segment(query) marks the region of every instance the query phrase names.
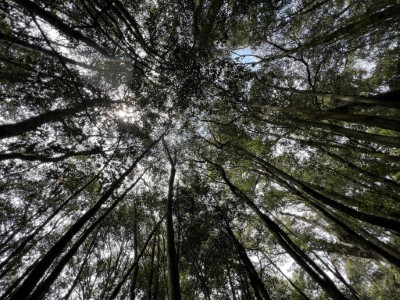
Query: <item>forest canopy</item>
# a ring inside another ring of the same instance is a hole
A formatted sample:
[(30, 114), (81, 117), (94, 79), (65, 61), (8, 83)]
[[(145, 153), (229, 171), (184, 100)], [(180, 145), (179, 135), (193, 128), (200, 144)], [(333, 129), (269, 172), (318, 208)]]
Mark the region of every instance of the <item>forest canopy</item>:
[(400, 299), (400, 2), (395, 0), (366, 1), (356, 0), (135, 0), (0, 0), (0, 300), (42, 299), (367, 299)]

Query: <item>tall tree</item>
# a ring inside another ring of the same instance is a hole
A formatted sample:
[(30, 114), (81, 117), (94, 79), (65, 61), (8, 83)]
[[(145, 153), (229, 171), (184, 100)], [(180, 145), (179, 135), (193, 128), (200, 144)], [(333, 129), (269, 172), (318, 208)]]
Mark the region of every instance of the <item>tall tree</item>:
[(18, 0), (0, 0), (0, 281), (1, 299), (299, 299), (347, 299), (392, 298), (399, 294), (400, 196), (399, 40), (400, 8), (398, 1), (256, 0), (172, 0), (82, 0), (78, 1)]

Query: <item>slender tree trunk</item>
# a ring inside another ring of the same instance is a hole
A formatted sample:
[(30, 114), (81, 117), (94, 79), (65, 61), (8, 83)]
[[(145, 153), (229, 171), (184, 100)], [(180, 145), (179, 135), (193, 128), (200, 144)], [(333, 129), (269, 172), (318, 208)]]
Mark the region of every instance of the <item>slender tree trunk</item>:
[(281, 269), (267, 256), (268, 261), (275, 267), (289, 283), (304, 299), (309, 300), (310, 298), (302, 291), (301, 290)]
[[(345, 231), (351, 237), (353, 241), (357, 242), (360, 246), (381, 256), (386, 259), (394, 265), (400, 268), (400, 253), (392, 249), (369, 233), (357, 225), (359, 233), (358, 233), (345, 223), (345, 221), (339, 216), (335, 213), (324, 207), (315, 201), (312, 200), (290, 185), (285, 181), (275, 175), (271, 174), (271, 177), (275, 178), (278, 183), (290, 191), (304, 200), (313, 207), (334, 224)], [(263, 174), (268, 177), (269, 174)]]
[(51, 265), (59, 256), (64, 250), (72, 239), (97, 212), (106, 201), (121, 185), (126, 177), (135, 169), (137, 165), (146, 155), (151, 149), (154, 146), (163, 138), (161, 137), (154, 142), (144, 151), (140, 155), (125, 172), (120, 175), (120, 176), (108, 189), (99, 199), (96, 204), (80, 217), (54, 245), (50, 248), (48, 252), (44, 255), (36, 262), (34, 267), (26, 279), (18, 289), (14, 292), (10, 298), (10, 300), (15, 300), (26, 299)]
[(157, 237), (157, 265), (155, 277), (155, 282), (153, 292), (153, 296), (154, 300), (157, 300), (158, 298), (159, 288), (159, 284), (161, 268), (161, 249), (160, 245), (161, 241), (160, 240), (160, 236), (158, 232)]
[(293, 88), (288, 88), (276, 86), (269, 86), (270, 88), (302, 95), (311, 96), (323, 97), (340, 100), (344, 102), (349, 102), (349, 103), (373, 105), (386, 107), (393, 108), (400, 108), (399, 97), (400, 90), (396, 90), (372, 96), (347, 95), (316, 91), (308, 90), (300, 90)]
[(31, 44), (16, 37), (12, 36), (10, 36), (2, 32), (0, 32), (0, 40), (12, 43), (12, 46), (16, 46), (46, 55), (46, 56), (56, 58), (60, 60), (64, 63), (73, 65), (93, 70), (98, 70), (98, 69), (87, 64), (71, 59), (60, 54), (47, 49), (41, 47), (37, 45)]
[[(48, 216), (46, 220), (40, 225), (29, 235), (25, 238), (23, 240), (15, 249), (0, 265), (0, 269), (4, 267), (11, 259), (17, 255), (24, 249), (26, 245), (32, 241), (35, 237), (53, 218), (72, 200), (92, 183), (99, 177), (104, 168), (94, 176), (94, 177), (75, 192), (57, 208), (52, 212), (50, 216)], [(3, 271), (0, 275), (0, 279), (7, 273)]]
[[(202, 287), (204, 295), (206, 300), (211, 300), (210, 295), (211, 294), (205, 277), (201, 270), (201, 268), (197, 260), (196, 261), (196, 256), (192, 248), (189, 247), (188, 251), (188, 255), (190, 256), (191, 263), (192, 263), (196, 272), (196, 274)], [(189, 242), (185, 237), (186, 233), (184, 228), (182, 228), (183, 233), (181, 238), (185, 239), (186, 243), (189, 244)]]
[(138, 263), (144, 254), (147, 247), (153, 236), (162, 222), (165, 216), (163, 216), (163, 217), (155, 226), (146, 240), (142, 248), (142, 249), (130, 267), (118, 283), (111, 294), (110, 299), (111, 300), (116, 298), (122, 287), (132, 272), (136, 267)]
[[(329, 133), (337, 135), (342, 135), (346, 137), (369, 142), (382, 144), (391, 147), (400, 147), (400, 137), (394, 136), (389, 136), (374, 134), (369, 133), (357, 130), (346, 128), (338, 125), (326, 123), (311, 121), (304, 120), (292, 117), (286, 117), (285, 122), (286, 126), (289, 124), (297, 127), (308, 128), (312, 127), (321, 129)], [(268, 114), (267, 118), (273, 120), (279, 119), (274, 116), (269, 116)]]
[(87, 150), (74, 152), (72, 151), (67, 152), (60, 156), (55, 157), (51, 157), (39, 154), (35, 154), (13, 153), (0, 153), (0, 161), (4, 160), (13, 159), (18, 159), (28, 161), (54, 162), (57, 162), (62, 161), (71, 157), (82, 156), (87, 156), (96, 154), (103, 153), (103, 150), (100, 148), (95, 148), (93, 149)]
[(347, 299), (340, 291), (326, 273), (292, 241), (286, 233), (271, 219), (260, 210), (244, 193), (231, 183), (222, 167), (218, 165), (216, 165), (220, 172), (222, 178), (235, 196), (246, 204), (255, 212), (262, 222), (275, 237), (282, 248), (299, 264), (310, 277), (314, 280), (334, 299)]
[(326, 111), (321, 111), (309, 109), (304, 109), (288, 107), (282, 107), (262, 105), (257, 105), (256, 107), (262, 108), (268, 111), (276, 111), (284, 113), (295, 114), (293, 115), (312, 117), (319, 118), (325, 120), (335, 120), (342, 121), (359, 124), (371, 127), (377, 127), (395, 131), (400, 131), (400, 121), (379, 117), (366, 115), (346, 113), (342, 112)]
[(17, 136), (35, 130), (42, 125), (49, 123), (56, 122), (61, 120), (68, 116), (72, 116), (88, 107), (99, 106), (103, 106), (111, 103), (109, 102), (105, 102), (102, 98), (97, 100), (93, 100), (82, 103), (77, 104), (69, 108), (57, 109), (50, 111), (44, 113), (16, 123), (0, 125), (0, 139), (2, 139)]
[[(139, 240), (138, 236), (139, 232), (138, 227), (138, 211), (137, 204), (135, 201), (134, 206), (134, 225), (133, 223), (134, 229), (134, 254), (135, 260), (138, 256), (138, 240)], [(130, 298), (131, 300), (135, 300), (136, 296), (136, 286), (138, 275), (139, 270), (138, 263), (134, 268), (130, 286)]]
[(151, 56), (159, 57), (160, 56), (158, 52), (156, 50), (149, 46), (142, 34), (141, 32), (139, 23), (135, 20), (132, 14), (128, 11), (126, 9), (124, 5), (124, 4), (120, 2), (122, 1), (116, 0), (115, 3), (111, 8), (126, 25), (127, 27), (135, 38), (136, 40), (141, 46), (145, 52)]
[(385, 184), (395, 190), (399, 192), (400, 192), (400, 185), (396, 182), (392, 180), (375, 174), (362, 168), (335, 154), (327, 150), (322, 147), (320, 147), (321, 150), (329, 156), (340, 162), (351, 169), (357, 172), (364, 174), (372, 179), (372, 181), (376, 181), (377, 180)]
[(354, 34), (358, 34), (363, 33), (371, 26), (382, 23), (387, 22), (391, 20), (399, 17), (400, 13), (400, 4), (394, 4), (390, 6), (383, 10), (366, 16), (362, 18), (357, 21), (352, 22), (328, 33), (323, 34), (309, 42), (306, 43), (298, 47), (290, 49), (284, 49), (282, 54), (275, 55), (262, 59), (261, 62), (267, 63), (299, 52), (317, 47), (328, 43), (332, 43), (341, 38)]
[(73, 282), (68, 290), (68, 291), (63, 298), (63, 300), (68, 300), (70, 296), (75, 288), (80, 278), (80, 276), (83, 272), (85, 266), (88, 260), (92, 250), (95, 244), (97, 237), (97, 235), (95, 235), (92, 241), (87, 250), (83, 260), (80, 266), (77, 274)]
[(153, 239), (152, 250), (151, 248), (150, 266), (150, 272), (148, 280), (148, 285), (147, 289), (148, 299), (153, 299), (152, 295), (153, 289), (154, 270), (155, 251), (156, 247), (157, 237), (156, 235)]
[(173, 217), (173, 194), (175, 174), (176, 173), (175, 164), (171, 159), (171, 169), (168, 187), (167, 203), (166, 214), (166, 223), (167, 253), (168, 277), (168, 284), (169, 288), (168, 291), (170, 300), (180, 300), (181, 296), (179, 278), (179, 269), (177, 256), (175, 246), (174, 236)]
[(227, 264), (226, 264), (228, 276), (230, 288), (231, 290), (232, 298), (233, 300), (237, 300), (235, 287), (234, 286), (232, 278), (231, 270), (229, 265)]
[(71, 38), (76, 39), (84, 43), (106, 57), (111, 58), (115, 58), (109, 54), (109, 51), (104, 48), (88, 37), (80, 32), (75, 30), (63, 22), (63, 20), (46, 10), (42, 8), (34, 2), (27, 0), (12, 0), (17, 4), (26, 9), (31, 13), (38, 16), (56, 28), (61, 32)]
[(298, 180), (262, 159), (242, 149), (265, 168), (268, 173), (275, 175), (288, 184), (293, 188), (294, 186), (296, 190), (308, 195), (322, 203), (340, 211), (345, 214), (350, 216), (356, 219), (397, 232), (400, 232), (400, 223), (399, 221), (386, 218), (365, 213), (336, 201), (316, 191), (304, 183)]
[(275, 137), (282, 138), (294, 141), (302, 145), (308, 146), (320, 149), (320, 147), (328, 148), (333, 149), (339, 149), (345, 151), (355, 151), (358, 153), (364, 153), (373, 156), (381, 158), (387, 161), (400, 162), (400, 156), (396, 156), (384, 153), (357, 147), (351, 147), (350, 145), (342, 144), (334, 144), (327, 142), (321, 142), (309, 140), (303, 140), (291, 137), (291, 136), (275, 134), (273, 133), (267, 133), (270, 135)]
[[(130, 190), (135, 187), (144, 174), (144, 173), (125, 190), (123, 194), (118, 197), (109, 208), (88, 227), (60, 260), (52, 271), (48, 276), (32, 293), (28, 298), (32, 300), (41, 299), (49, 289), (50, 287), (58, 277), (67, 263), (68, 263), (78, 250), (81, 245), (85, 242), (88, 237), (97, 227), (115, 208), (125, 197)], [(122, 252), (123, 248), (121, 248), (120, 255)]]
[[(400, 266), (400, 253), (398, 249), (394, 249), (389, 246), (374, 236), (359, 225), (353, 225), (355, 229), (353, 231), (357, 230), (357, 234), (365, 241), (364, 244), (359, 243), (365, 248), (372, 251), (378, 255), (380, 255), (389, 261), (393, 260), (393, 264)], [(332, 217), (344, 223), (347, 221), (345, 219), (334, 212), (327, 209), (325, 210), (332, 215)], [(345, 229), (346, 232), (351, 236), (355, 235), (353, 234)]]
[(250, 281), (255, 293), (257, 299), (262, 300), (267, 300), (271, 299), (262, 281), (247, 254), (246, 250), (243, 246), (235, 236), (230, 227), (229, 224), (226, 224), (226, 229), (228, 234), (230, 238), (233, 242), (238, 253), (238, 255), (246, 270), (248, 274)]
[(335, 213), (329, 210), (318, 203), (311, 200), (281, 179), (275, 177), (280, 184), (288, 189), (300, 197), (317, 210), (324, 216), (329, 220), (341, 228), (352, 237), (352, 239), (366, 249), (370, 250), (381, 256), (386, 259), (394, 265), (400, 268), (400, 253), (392, 249), (365, 231), (363, 234), (363, 228), (359, 228), (360, 234), (355, 231), (349, 226)]

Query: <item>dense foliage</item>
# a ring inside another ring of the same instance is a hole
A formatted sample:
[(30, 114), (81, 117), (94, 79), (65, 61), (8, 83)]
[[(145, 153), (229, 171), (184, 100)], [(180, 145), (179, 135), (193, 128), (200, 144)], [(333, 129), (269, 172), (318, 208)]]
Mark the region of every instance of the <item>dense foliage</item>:
[(328, 0), (136, 0), (0, 0), (0, 299), (400, 299), (400, 3), (395, 0), (366, 1)]

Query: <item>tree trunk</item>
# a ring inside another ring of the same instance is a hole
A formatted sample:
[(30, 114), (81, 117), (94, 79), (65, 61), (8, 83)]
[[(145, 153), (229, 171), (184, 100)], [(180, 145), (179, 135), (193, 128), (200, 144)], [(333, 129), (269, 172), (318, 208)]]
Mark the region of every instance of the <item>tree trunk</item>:
[[(49, 289), (50, 287), (58, 277), (67, 263), (68, 263), (78, 250), (80, 246), (84, 243), (89, 236), (97, 227), (115, 208), (125, 197), (130, 190), (135, 187), (144, 174), (143, 172), (142, 175), (127, 188), (112, 204), (104, 213), (100, 216), (86, 229), (75, 243), (71, 247), (67, 252), (60, 260), (52, 271), (45, 280), (39, 284), (39, 285), (32, 293), (28, 298), (32, 300), (41, 299)], [(123, 248), (121, 248), (120, 255), (122, 252)]]
[(314, 117), (319, 118), (325, 120), (335, 120), (342, 121), (359, 124), (371, 127), (377, 127), (395, 131), (400, 131), (400, 122), (396, 120), (372, 116), (358, 114), (354, 114), (341, 112), (325, 111), (321, 111), (309, 109), (304, 109), (288, 107), (282, 107), (263, 105), (257, 105), (256, 107), (262, 108), (266, 110), (276, 111), (284, 113), (288, 113), (300, 116)]
[(155, 282), (153, 292), (153, 296), (154, 300), (156, 300), (158, 299), (159, 287), (159, 280), (161, 269), (161, 253), (160, 240), (160, 236), (158, 232), (157, 239), (157, 265), (155, 277)]
[(262, 281), (247, 254), (246, 250), (243, 246), (235, 236), (230, 227), (229, 224), (226, 224), (226, 229), (228, 234), (230, 238), (233, 242), (238, 253), (238, 255), (246, 270), (248, 274), (250, 281), (255, 293), (257, 299), (262, 300), (267, 300), (271, 299)]
[(79, 268), (77, 275), (76, 275), (74, 280), (67, 292), (63, 298), (63, 300), (68, 300), (74, 289), (78, 283), (80, 275), (82, 274), (85, 266), (88, 260), (92, 250), (94, 246), (96, 241), (97, 236), (96, 234), (92, 241), (87, 250), (83, 260)]
[(93, 149), (81, 151), (73, 152), (74, 151), (69, 151), (60, 156), (55, 157), (51, 157), (39, 154), (21, 153), (0, 153), (0, 161), (11, 159), (18, 159), (28, 161), (52, 162), (57, 162), (62, 161), (71, 157), (82, 156), (88, 156), (96, 154), (103, 153), (102, 149), (99, 147)]
[(55, 244), (50, 248), (48, 252), (41, 257), (38, 261), (34, 263), (35, 266), (22, 284), (11, 296), (10, 300), (18, 300), (27, 298), (45, 273), (51, 265), (59, 256), (64, 250), (72, 239), (97, 212), (110, 196), (120, 187), (124, 180), (136, 167), (139, 162), (143, 159), (153, 146), (154, 146), (160, 141), (162, 137), (160, 137), (147, 148), (132, 164), (127, 170), (123, 173), (119, 177), (98, 200), (95, 205), (79, 218)]
[(360, 167), (333, 153), (329, 151), (328, 151), (322, 147), (320, 147), (320, 149), (329, 156), (340, 162), (351, 169), (357, 172), (364, 174), (372, 179), (373, 182), (377, 180), (385, 184), (398, 192), (400, 192), (400, 185), (396, 182), (392, 180), (375, 174), (367, 170), (365, 170)]
[(83, 42), (88, 46), (94, 49), (101, 54), (108, 58), (114, 58), (114, 56), (110, 55), (108, 50), (107, 50), (85, 35), (80, 32), (75, 30), (63, 22), (63, 20), (47, 11), (42, 8), (35, 3), (31, 1), (27, 0), (12, 0), (17, 4), (26, 9), (31, 13), (38, 16), (56, 28), (61, 32), (72, 39), (76, 39)]
[(93, 101), (93, 100), (78, 104), (69, 108), (57, 109), (50, 111), (44, 113), (16, 123), (0, 125), (0, 139), (2, 139), (17, 136), (35, 130), (42, 125), (48, 123), (56, 122), (61, 120), (68, 116), (72, 116), (88, 107), (99, 106), (112, 103), (110, 102), (106, 102), (102, 99), (98, 99)]
[(49, 57), (51, 57), (56, 58), (60, 60), (64, 63), (73, 65), (81, 67), (92, 70), (98, 70), (98, 69), (82, 62), (76, 61), (53, 51), (43, 48), (37, 45), (31, 44), (16, 37), (7, 35), (2, 32), (0, 32), (0, 40), (5, 41), (6, 41), (12, 44), (12, 46), (16, 46), (43, 54)]
[[(346, 137), (369, 142), (382, 144), (387, 146), (396, 148), (400, 147), (400, 137), (394, 136), (387, 136), (369, 133), (357, 130), (346, 128), (338, 125), (320, 122), (310, 121), (300, 119), (292, 117), (286, 117), (285, 119), (286, 125), (291, 124), (297, 127), (309, 128), (311, 127), (318, 128), (330, 133), (337, 135), (342, 135)], [(278, 119), (277, 117), (268, 115), (267, 118), (272, 119)]]
[(334, 299), (347, 299), (340, 291), (326, 273), (292, 241), (286, 233), (271, 219), (260, 210), (246, 195), (230, 182), (225, 172), (222, 167), (217, 165), (222, 178), (225, 182), (233, 194), (239, 199), (245, 203), (256, 213), (263, 223), (268, 229), (270, 233), (274, 235), (281, 247), (299, 264), (310, 277), (314, 280)]
[(201, 25), (199, 39), (198, 43), (200, 56), (202, 55), (204, 51), (207, 47), (210, 39), (210, 36), (214, 28), (214, 23), (215, 25), (216, 18), (224, 2), (223, 0), (212, 0), (206, 16), (205, 18), (205, 22)]
[(268, 261), (275, 267), (289, 283), (304, 299), (309, 300), (311, 299), (305, 295), (303, 291), (295, 284), (294, 283), (277, 265), (267, 256)]
[(157, 237), (153, 238), (153, 242), (151, 251), (150, 264), (150, 272), (148, 280), (148, 285), (147, 289), (148, 299), (153, 299), (152, 295), (153, 289), (154, 270), (155, 251), (156, 247)]
[(164, 215), (161, 219), (155, 226), (146, 240), (142, 248), (142, 249), (130, 267), (118, 283), (111, 294), (110, 299), (111, 300), (116, 298), (117, 297), (120, 290), (127, 279), (134, 269), (136, 268), (139, 261), (144, 254), (147, 247), (153, 236), (162, 222), (165, 216)]
[[(15, 249), (0, 265), (0, 269), (8, 263), (11, 259), (17, 255), (24, 249), (27, 244), (31, 242), (40, 231), (59, 213), (65, 206), (81, 192), (85, 189), (98, 178), (103, 170), (103, 169), (99, 172), (89, 181), (75, 192), (57, 208), (52, 212), (50, 216), (48, 216), (46, 220), (40, 225), (29, 235), (25, 238), (23, 240)], [(6, 273), (5, 271), (0, 274), (0, 278), (2, 278)]]
[(290, 183), (291, 188), (295, 187), (295, 190), (304, 193), (320, 202), (356, 219), (397, 232), (400, 232), (400, 222), (396, 220), (388, 219), (386, 218), (365, 213), (336, 201), (316, 191), (304, 183), (298, 180), (262, 159), (244, 150), (254, 158), (259, 163), (266, 169), (268, 173), (276, 175), (280, 179), (287, 184)]
[(352, 237), (352, 239), (358, 243), (364, 248), (370, 250), (383, 257), (396, 266), (400, 268), (400, 253), (392, 249), (385, 244), (374, 237), (370, 234), (365, 231), (363, 234), (363, 228), (358, 228), (361, 232), (360, 234), (356, 232), (349, 226), (335, 213), (330, 211), (322, 206), (318, 203), (311, 200), (300, 192), (298, 191), (283, 180), (273, 175), (273, 176), (282, 186), (287, 188), (296, 195), (300, 197), (317, 210), (324, 216), (329, 220), (341, 228)]
[[(138, 227), (138, 219), (137, 204), (135, 200), (134, 207), (134, 225), (133, 223), (134, 229), (134, 254), (135, 260), (138, 256), (138, 240), (139, 240), (138, 236), (139, 232)], [(136, 286), (138, 275), (139, 269), (138, 265), (136, 265), (133, 271), (133, 273), (130, 286), (130, 298), (131, 300), (135, 300), (136, 296)]]
[(323, 97), (340, 100), (341, 101), (350, 103), (371, 105), (380, 106), (400, 109), (400, 103), (399, 96), (400, 90), (395, 90), (385, 93), (380, 94), (372, 96), (347, 95), (318, 91), (300, 90), (293, 88), (288, 88), (276, 86), (267, 86), (273, 89), (279, 90), (302, 95), (311, 96)]
[(166, 213), (166, 224), (167, 254), (168, 276), (168, 292), (170, 300), (180, 300), (181, 296), (179, 278), (179, 269), (176, 251), (175, 246), (174, 236), (173, 217), (173, 188), (176, 170), (175, 165), (171, 158), (171, 169), (168, 188), (167, 202)]
[(341, 38), (354, 34), (359, 34), (365, 32), (368, 27), (377, 24), (385, 22), (390, 22), (391, 19), (398, 18), (400, 14), (400, 4), (395, 4), (382, 11), (374, 13), (370, 15), (366, 16), (359, 20), (348, 24), (330, 32), (330, 33), (321, 34), (320, 36), (298, 47), (290, 49), (284, 49), (282, 54), (280, 54), (265, 58), (260, 61), (266, 63), (282, 58), (286, 57), (293, 54), (320, 46), (328, 43), (332, 43)]

